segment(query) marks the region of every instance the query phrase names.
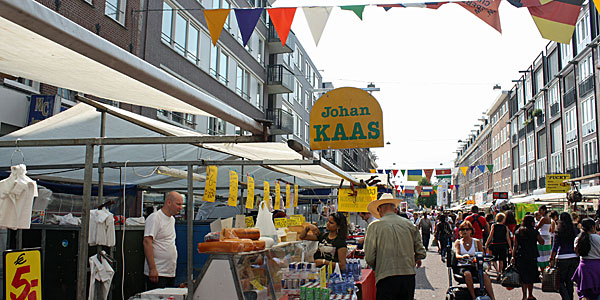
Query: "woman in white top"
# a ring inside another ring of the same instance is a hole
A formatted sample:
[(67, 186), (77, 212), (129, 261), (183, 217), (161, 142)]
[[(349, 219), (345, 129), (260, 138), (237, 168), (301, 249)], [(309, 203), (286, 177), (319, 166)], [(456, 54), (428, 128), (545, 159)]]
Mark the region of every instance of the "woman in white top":
[(597, 234), (595, 226), (595, 220), (588, 218), (581, 221), (583, 232), (581, 232), (575, 241), (575, 252), (582, 257), (581, 258), (579, 265), (572, 279), (577, 285), (577, 293), (580, 299), (589, 300), (596, 300), (600, 295), (600, 235)]
[[(475, 257), (475, 252), (483, 252), (483, 245), (481, 241), (472, 237), (474, 230), (473, 225), (468, 221), (464, 221), (459, 227), (459, 231), (461, 238), (455, 241), (454, 248), (456, 255), (456, 259), (459, 260), (469, 259)], [(458, 273), (464, 276), (466, 285), (473, 300), (476, 298), (473, 281), (473, 276), (477, 277), (478, 273), (475, 266), (462, 266), (458, 268)], [(493, 291), (492, 284), (488, 275), (484, 273), (483, 277), (485, 287), (491, 299), (495, 299)]]
[(547, 208), (545, 205), (539, 207), (538, 211), (541, 217), (540, 221), (537, 223), (536, 228), (539, 232), (544, 241), (544, 244), (537, 244), (539, 255), (537, 259), (537, 264), (541, 271), (542, 270), (549, 265), (550, 258), (552, 250), (552, 237), (550, 231), (551, 223), (551, 219), (548, 217)]

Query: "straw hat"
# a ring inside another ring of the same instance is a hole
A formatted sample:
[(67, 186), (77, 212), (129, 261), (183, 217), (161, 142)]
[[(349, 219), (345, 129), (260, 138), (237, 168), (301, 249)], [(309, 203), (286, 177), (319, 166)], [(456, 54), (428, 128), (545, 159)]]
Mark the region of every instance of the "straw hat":
[(374, 217), (378, 219), (381, 218), (381, 217), (377, 209), (380, 205), (387, 204), (393, 204), (396, 206), (398, 206), (402, 199), (398, 199), (394, 198), (392, 194), (388, 193), (384, 193), (380, 198), (381, 199), (375, 200), (373, 201), (368, 204), (367, 209)]

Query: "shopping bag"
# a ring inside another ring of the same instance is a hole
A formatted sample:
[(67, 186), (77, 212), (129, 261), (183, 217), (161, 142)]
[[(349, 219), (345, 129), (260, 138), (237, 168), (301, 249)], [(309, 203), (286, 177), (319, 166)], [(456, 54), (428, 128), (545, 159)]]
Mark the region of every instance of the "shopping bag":
[(559, 271), (558, 269), (553, 267), (554, 268), (546, 268), (542, 273), (542, 291), (545, 292), (553, 292), (558, 293), (560, 292), (559, 287), (560, 289), (560, 278)]
[(510, 264), (503, 273), (502, 276), (501, 285), (504, 287), (521, 287), (521, 283), (520, 276), (516, 270), (517, 269), (513, 266), (515, 265)]
[(255, 228), (258, 228), (260, 231), (261, 237), (271, 237), (276, 244), (278, 239), (277, 237), (277, 233), (272, 217), (272, 213), (268, 209), (266, 202), (262, 201), (259, 205), (259, 209), (256, 220)]

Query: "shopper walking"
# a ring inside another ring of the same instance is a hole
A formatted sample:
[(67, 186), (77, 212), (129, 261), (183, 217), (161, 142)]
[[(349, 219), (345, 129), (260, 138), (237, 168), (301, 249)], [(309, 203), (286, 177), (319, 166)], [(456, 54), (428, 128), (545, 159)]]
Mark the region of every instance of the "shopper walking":
[(537, 243), (543, 243), (544, 239), (540, 236), (539, 232), (535, 229), (535, 218), (531, 215), (526, 215), (523, 220), (520, 227), (517, 230), (515, 234), (515, 239), (513, 247), (513, 256), (510, 263), (515, 264), (522, 283), (522, 299), (536, 300), (536, 299), (533, 295), (533, 284), (540, 282), (540, 274), (538, 270), (537, 263), (538, 252)]
[(597, 234), (596, 225), (594, 220), (590, 218), (586, 218), (581, 223), (583, 230), (576, 239), (575, 244), (575, 252), (582, 257), (572, 279), (577, 285), (577, 293), (580, 299), (589, 300), (594, 300), (600, 298), (600, 235)]
[(560, 295), (563, 300), (572, 300), (574, 291), (572, 277), (579, 263), (578, 257), (574, 249), (574, 242), (579, 231), (572, 221), (570, 214), (566, 212), (560, 214), (553, 245), (550, 260), (550, 267), (556, 265), (559, 272), (560, 280)]
[(433, 225), (431, 220), (428, 216), (428, 212), (423, 212), (422, 216), (417, 225), (417, 227), (421, 230), (422, 240), (424, 246), (426, 250), (427, 251), (428, 251), (430, 238), (432, 227)]
[(446, 256), (448, 245), (451, 241), (453, 231), (452, 230), (451, 226), (447, 220), (447, 216), (443, 214), (439, 215), (439, 220), (436, 224), (435, 229), (435, 235), (439, 243), (440, 247), (441, 260), (444, 262), (446, 261)]
[(413, 300), (415, 291), (415, 267), (420, 267), (422, 259), (426, 258), (426, 251), (422, 244), (421, 237), (416, 227), (407, 219), (396, 215), (395, 211), (401, 200), (393, 198), (392, 194), (384, 193), (380, 199), (370, 202), (367, 208), (370, 213), (380, 219), (371, 223), (367, 230), (365, 241), (365, 259), (375, 272), (376, 280), (376, 300)]
[(537, 245), (539, 256), (537, 260), (538, 267), (542, 270), (549, 265), (550, 256), (552, 249), (552, 236), (550, 232), (551, 222), (550, 218), (548, 217), (547, 208), (544, 204), (538, 208), (538, 212), (540, 216), (540, 219), (535, 228), (540, 231), (539, 232), (544, 241), (544, 242)]
[(498, 213), (495, 218), (496, 222), (492, 225), (489, 237), (486, 242), (486, 248), (491, 250), (493, 257), (493, 261), (498, 261), (498, 279), (500, 279), (501, 275), (504, 270), (507, 261), (508, 251), (511, 247), (511, 242), (509, 232), (507, 227), (505, 224), (506, 219), (504, 213)]
[(469, 221), (473, 226), (475, 231), (474, 232), (473, 237), (477, 239), (482, 240), (484, 235), (484, 231), (490, 232), (489, 231), (489, 224), (488, 224), (483, 216), (479, 215), (479, 210), (477, 206), (473, 205), (471, 209), (472, 214), (465, 218), (465, 221)]

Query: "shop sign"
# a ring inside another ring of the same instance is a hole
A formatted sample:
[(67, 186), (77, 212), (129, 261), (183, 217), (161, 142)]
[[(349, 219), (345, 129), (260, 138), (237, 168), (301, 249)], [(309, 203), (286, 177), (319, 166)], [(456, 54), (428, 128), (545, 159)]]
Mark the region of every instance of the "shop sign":
[(287, 218), (274, 218), (274, 224), (276, 228), (283, 228), (288, 227), (288, 222)]
[(377, 187), (368, 187), (366, 188), (358, 188), (354, 190), (347, 188), (339, 189), (338, 194), (338, 211), (343, 212), (368, 212), (367, 207), (369, 203), (377, 198)]
[(27, 122), (27, 125), (30, 125), (53, 116), (54, 112), (54, 108), (56, 100), (56, 95), (32, 95), (30, 99), (30, 105)]
[(567, 180), (571, 178), (571, 174), (546, 174), (546, 193), (565, 193), (569, 191), (571, 186), (567, 183), (563, 183), (564, 180)]
[(310, 117), (310, 146), (312, 150), (335, 149), (361, 148), (384, 147), (383, 135), (383, 120), (381, 107), (375, 98), (367, 92), (361, 89), (349, 87), (345, 87), (332, 90), (318, 99), (312, 107)]
[(508, 192), (493, 192), (493, 199), (508, 199)]
[(42, 289), (41, 250), (38, 248), (25, 250), (8, 250), (4, 252), (5, 299), (17, 299), (42, 300)]

